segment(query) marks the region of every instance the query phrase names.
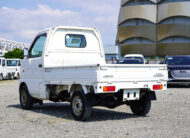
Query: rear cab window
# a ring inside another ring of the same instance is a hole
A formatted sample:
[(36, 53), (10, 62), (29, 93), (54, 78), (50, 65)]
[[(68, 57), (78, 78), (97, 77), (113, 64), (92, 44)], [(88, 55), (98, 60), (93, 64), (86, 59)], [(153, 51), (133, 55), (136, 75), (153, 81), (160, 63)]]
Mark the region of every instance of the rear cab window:
[(66, 34), (65, 39), (65, 43), (66, 47), (75, 48), (85, 48), (87, 44), (86, 41), (86, 39), (84, 35), (74, 34)]

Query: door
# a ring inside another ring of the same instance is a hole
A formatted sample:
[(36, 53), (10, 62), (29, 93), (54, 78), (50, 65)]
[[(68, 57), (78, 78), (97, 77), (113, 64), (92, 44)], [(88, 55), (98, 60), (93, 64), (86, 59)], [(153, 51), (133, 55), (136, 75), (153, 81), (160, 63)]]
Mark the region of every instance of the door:
[(43, 79), (44, 70), (43, 65), (43, 51), (46, 40), (46, 34), (41, 34), (35, 39), (30, 49), (29, 50), (28, 55), (28, 59), (23, 61), (24, 67), (24, 78), (26, 81), (30, 94), (34, 97), (38, 98), (40, 95), (40, 90), (39, 92), (40, 86), (40, 84), (42, 84), (44, 80)]
[(5, 63), (5, 59), (2, 59), (2, 71), (1, 69), (3, 76), (3, 78), (6, 78), (7, 76), (7, 68)]
[(0, 59), (0, 80), (1, 80), (3, 76), (1, 76), (2, 74), (2, 70), (3, 72), (2, 67), (2, 59)]

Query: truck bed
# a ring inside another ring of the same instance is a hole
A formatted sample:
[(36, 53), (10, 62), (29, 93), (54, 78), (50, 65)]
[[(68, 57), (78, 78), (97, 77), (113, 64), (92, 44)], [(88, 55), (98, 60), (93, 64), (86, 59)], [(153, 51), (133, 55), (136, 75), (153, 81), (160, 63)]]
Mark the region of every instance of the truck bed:
[[(45, 71), (44, 78), (47, 84), (74, 84), (93, 85), (96, 87), (100, 87), (110, 85), (118, 86), (117, 87), (116, 91), (120, 89), (131, 89), (150, 88), (152, 91), (152, 86), (155, 84), (162, 84), (166, 85), (167, 83), (168, 76), (167, 71), (167, 66), (165, 65), (130, 65), (110, 64), (107, 64), (103, 65), (97, 65), (71, 66), (57, 67), (49, 68), (45, 68)], [(97, 93), (102, 92), (102, 90), (97, 90)], [(166, 89), (166, 87), (163, 88)]]
[(108, 65), (104, 65), (100, 66), (99, 77), (99, 82), (108, 82), (106, 81), (115, 82), (127, 82), (144, 81), (155, 81), (162, 80), (167, 81), (167, 76), (168, 78), (167, 71), (167, 66), (165, 65), (124, 65), (110, 64), (106, 64)]

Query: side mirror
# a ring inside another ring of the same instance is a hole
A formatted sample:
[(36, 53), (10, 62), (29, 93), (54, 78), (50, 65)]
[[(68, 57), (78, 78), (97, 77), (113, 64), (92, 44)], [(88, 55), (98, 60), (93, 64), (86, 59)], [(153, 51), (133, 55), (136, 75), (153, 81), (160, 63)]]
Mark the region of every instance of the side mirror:
[(23, 53), (24, 53), (24, 57), (25, 59), (28, 55), (28, 48), (24, 48)]

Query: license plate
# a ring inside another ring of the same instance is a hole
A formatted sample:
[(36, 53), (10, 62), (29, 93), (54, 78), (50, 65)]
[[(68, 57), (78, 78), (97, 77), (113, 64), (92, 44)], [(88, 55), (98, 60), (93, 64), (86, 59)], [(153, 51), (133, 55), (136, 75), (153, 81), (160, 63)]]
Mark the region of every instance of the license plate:
[(124, 90), (123, 95), (123, 101), (126, 101), (129, 100), (127, 101), (132, 100), (139, 100), (140, 96), (140, 89), (126, 89), (128, 90)]

